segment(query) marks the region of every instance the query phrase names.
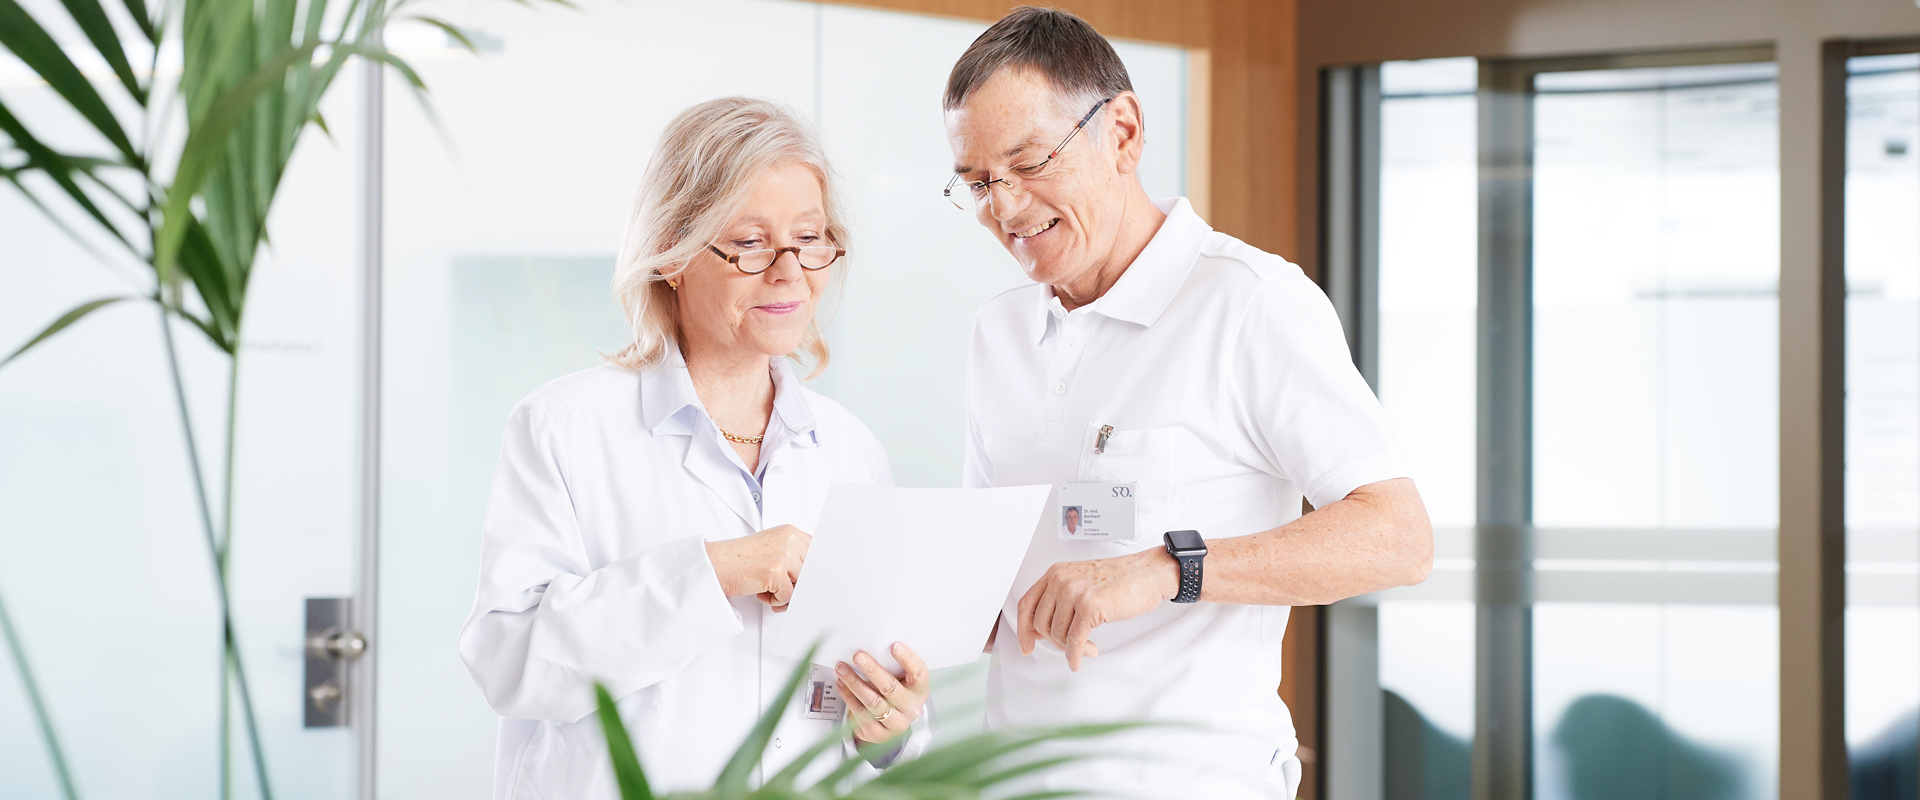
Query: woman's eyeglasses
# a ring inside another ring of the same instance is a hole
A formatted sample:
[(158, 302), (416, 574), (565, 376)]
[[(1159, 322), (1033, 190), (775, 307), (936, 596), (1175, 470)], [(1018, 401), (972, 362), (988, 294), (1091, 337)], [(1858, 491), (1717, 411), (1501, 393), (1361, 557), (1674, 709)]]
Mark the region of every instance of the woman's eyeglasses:
[(756, 276), (769, 268), (781, 254), (792, 252), (802, 268), (811, 271), (824, 269), (845, 255), (845, 249), (827, 246), (791, 247), (769, 249), (750, 250), (730, 255), (710, 243), (709, 250), (734, 266), (743, 273)]
[(1019, 183), (1007, 176), (983, 181), (962, 181), (959, 173), (953, 176), (943, 193), (954, 206), (962, 210), (972, 211), (991, 204), (991, 190), (994, 184), (1000, 184), (1010, 195), (1024, 193), (1019, 185), (1027, 180), (1040, 176), (1043, 170), (1089, 122), (1098, 111), (1115, 97), (1109, 97), (1096, 103), (1046, 158), (1037, 163), (1012, 169), (1021, 176)]

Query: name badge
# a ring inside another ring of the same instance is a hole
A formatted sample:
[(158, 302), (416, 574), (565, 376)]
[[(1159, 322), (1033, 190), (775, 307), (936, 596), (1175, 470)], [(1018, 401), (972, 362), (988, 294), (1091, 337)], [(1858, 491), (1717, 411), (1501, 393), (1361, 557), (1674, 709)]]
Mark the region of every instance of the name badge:
[(839, 720), (844, 716), (845, 703), (838, 693), (836, 674), (832, 668), (815, 664), (810, 667), (809, 677), (802, 698), (801, 717), (806, 719)]
[(1132, 542), (1137, 539), (1136, 498), (1137, 482), (1077, 482), (1059, 485), (1057, 490), (1058, 506), (1057, 512), (1058, 538), (1065, 540)]

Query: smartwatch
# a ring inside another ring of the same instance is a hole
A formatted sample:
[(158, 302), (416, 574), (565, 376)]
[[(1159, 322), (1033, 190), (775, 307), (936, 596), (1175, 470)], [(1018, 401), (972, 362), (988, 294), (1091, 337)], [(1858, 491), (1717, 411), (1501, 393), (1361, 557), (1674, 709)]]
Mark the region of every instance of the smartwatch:
[(1177, 603), (1196, 603), (1201, 595), (1203, 572), (1203, 560), (1208, 550), (1200, 534), (1194, 530), (1166, 531), (1163, 536), (1167, 552), (1174, 557), (1178, 565), (1180, 580), (1179, 594), (1171, 601)]

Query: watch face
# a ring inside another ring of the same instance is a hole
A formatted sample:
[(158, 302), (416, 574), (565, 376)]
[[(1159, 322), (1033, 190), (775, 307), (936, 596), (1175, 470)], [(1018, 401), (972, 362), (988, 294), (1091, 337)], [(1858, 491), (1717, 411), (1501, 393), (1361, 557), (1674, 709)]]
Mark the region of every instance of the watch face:
[(1193, 530), (1182, 530), (1178, 531), (1170, 531), (1165, 534), (1165, 540), (1170, 551), (1177, 555), (1187, 555), (1204, 554), (1206, 550), (1205, 542), (1198, 532)]

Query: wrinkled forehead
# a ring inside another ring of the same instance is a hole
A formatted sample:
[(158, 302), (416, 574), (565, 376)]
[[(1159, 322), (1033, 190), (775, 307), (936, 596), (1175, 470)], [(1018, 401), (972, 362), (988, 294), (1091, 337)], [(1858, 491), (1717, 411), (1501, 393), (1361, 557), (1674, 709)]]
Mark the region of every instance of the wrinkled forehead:
[(1042, 157), (1070, 131), (1077, 120), (1070, 118), (1062, 99), (1052, 85), (1043, 78), (1023, 71), (1004, 71), (980, 86), (960, 107), (945, 111), (945, 122), (955, 161), (955, 172), (968, 172), (1038, 156)]

